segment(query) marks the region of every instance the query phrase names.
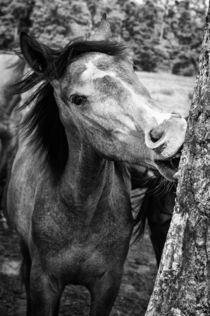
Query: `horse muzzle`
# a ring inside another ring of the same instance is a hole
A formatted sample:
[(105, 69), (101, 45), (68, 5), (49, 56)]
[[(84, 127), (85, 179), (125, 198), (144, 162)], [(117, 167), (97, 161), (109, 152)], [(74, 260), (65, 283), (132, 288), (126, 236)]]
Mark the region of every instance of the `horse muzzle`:
[(176, 155), (178, 151), (183, 144), (184, 143), (187, 126), (187, 123), (185, 119), (176, 115), (172, 115), (169, 119), (164, 121), (159, 125), (151, 130), (145, 137), (145, 142), (148, 148), (152, 149), (154, 154), (154, 160), (164, 160), (169, 159)]

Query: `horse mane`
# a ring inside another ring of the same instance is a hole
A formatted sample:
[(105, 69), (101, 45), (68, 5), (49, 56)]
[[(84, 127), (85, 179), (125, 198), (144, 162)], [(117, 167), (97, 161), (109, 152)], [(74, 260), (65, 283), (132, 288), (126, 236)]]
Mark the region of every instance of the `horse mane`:
[(45, 73), (41, 73), (31, 72), (25, 76), (22, 80), (11, 87), (12, 93), (15, 94), (21, 94), (33, 88), (38, 84), (39, 84), (34, 93), (29, 96), (29, 97), (19, 109), (22, 109), (33, 103), (33, 105), (24, 119), (20, 127), (24, 130), (24, 135), (29, 138), (29, 142), (32, 146), (32, 150), (40, 154), (44, 154), (44, 161), (43, 165), (49, 166), (50, 170), (56, 181), (61, 177), (64, 171), (69, 154), (68, 149), (68, 145), (65, 130), (59, 118), (59, 113), (52, 86), (49, 80), (58, 79), (63, 76), (68, 65), (85, 53), (96, 52), (104, 53), (112, 56), (125, 57), (126, 48), (123, 44), (115, 42), (105, 41), (89, 41), (78, 38), (69, 43), (66, 47), (60, 50), (49, 48), (42, 44), (40, 44), (47, 52), (49, 65)]

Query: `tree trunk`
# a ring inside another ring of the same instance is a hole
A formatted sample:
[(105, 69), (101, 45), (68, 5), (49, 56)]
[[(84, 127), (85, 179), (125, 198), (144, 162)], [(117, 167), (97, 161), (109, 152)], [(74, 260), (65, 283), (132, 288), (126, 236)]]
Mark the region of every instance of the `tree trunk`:
[(188, 124), (186, 139), (180, 163), (180, 168), (176, 203), (172, 220), (157, 277), (152, 295), (145, 316), (210, 316), (210, 8), (207, 17), (203, 43), (199, 64), (199, 72), (196, 83)]
[(165, 3), (163, 10), (162, 17), (160, 24), (160, 33), (159, 40), (160, 44), (163, 39), (164, 33), (165, 23), (165, 19), (168, 12), (168, 8), (169, 0), (166, 0)]

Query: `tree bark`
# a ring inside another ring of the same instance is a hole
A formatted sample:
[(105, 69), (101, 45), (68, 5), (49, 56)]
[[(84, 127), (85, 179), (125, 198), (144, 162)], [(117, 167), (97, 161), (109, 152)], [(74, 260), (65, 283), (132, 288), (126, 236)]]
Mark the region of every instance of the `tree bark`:
[(210, 316), (210, 8), (207, 16), (201, 55), (199, 62), (199, 71), (196, 82), (192, 104), (188, 121), (188, 128), (184, 147), (180, 163), (179, 179), (178, 183), (176, 204), (162, 258), (154, 288), (145, 316)]

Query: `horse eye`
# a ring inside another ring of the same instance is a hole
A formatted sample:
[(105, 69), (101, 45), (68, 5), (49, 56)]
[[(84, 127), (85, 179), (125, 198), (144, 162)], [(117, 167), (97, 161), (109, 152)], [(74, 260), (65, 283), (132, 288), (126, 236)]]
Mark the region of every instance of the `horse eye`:
[(70, 98), (71, 103), (73, 103), (78, 106), (83, 105), (87, 98), (86, 97), (82, 95), (78, 95), (74, 94), (75, 95), (71, 95)]

